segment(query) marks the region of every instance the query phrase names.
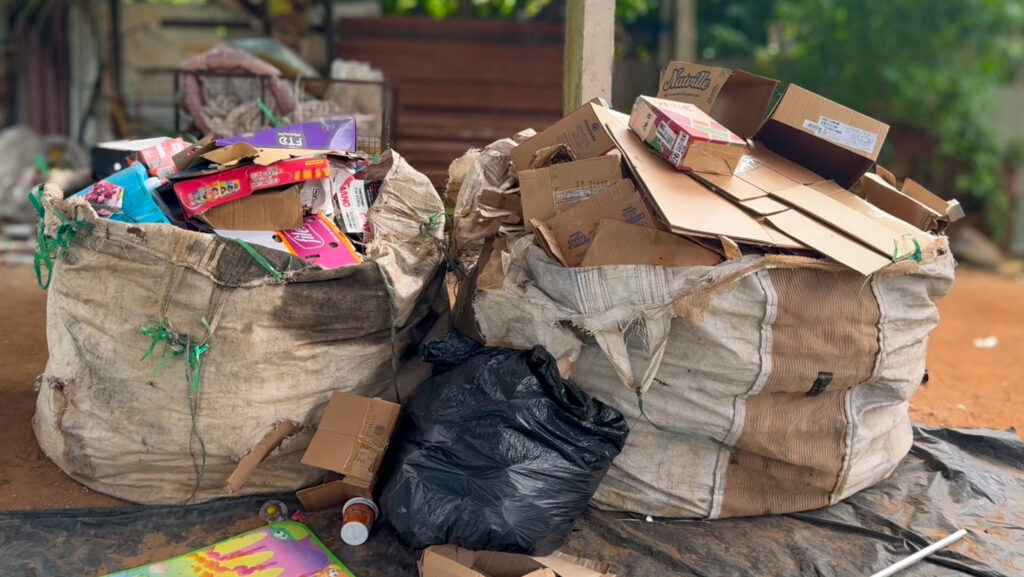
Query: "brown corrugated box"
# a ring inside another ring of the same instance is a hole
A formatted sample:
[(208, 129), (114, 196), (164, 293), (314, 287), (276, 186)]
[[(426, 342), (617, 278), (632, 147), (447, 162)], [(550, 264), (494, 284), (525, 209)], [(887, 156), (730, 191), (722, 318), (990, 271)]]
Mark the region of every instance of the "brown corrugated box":
[(606, 563), (576, 557), (558, 552), (548, 556), (536, 557), (509, 553), (486, 551), (475, 551), (451, 545), (430, 546), (423, 552), (418, 564), (419, 577), (616, 577), (610, 572), (610, 566)]
[(678, 170), (696, 170), (722, 174), (732, 174), (744, 150), (744, 141), (694, 104), (641, 96), (636, 99), (630, 117), (629, 126), (640, 138), (654, 148)]
[(790, 85), (754, 138), (774, 152), (796, 162), (828, 180), (834, 180), (843, 187), (851, 186), (874, 165), (889, 129), (888, 125), (811, 92), (796, 85)]
[(604, 127), (612, 116), (605, 101), (598, 98), (587, 103), (529, 139), (521, 143), (510, 151), (513, 166), (520, 171), (529, 168), (535, 152), (543, 148), (563, 143), (578, 160), (602, 155), (615, 147)]
[(905, 179), (902, 189), (898, 189), (880, 174), (868, 173), (863, 176), (854, 189), (856, 193), (878, 208), (925, 231), (932, 232), (941, 232), (949, 223), (965, 216), (962, 208), (956, 200), (944, 201), (911, 179)]
[(342, 504), (347, 498), (369, 494), (399, 416), (400, 406), (377, 398), (372, 399), (350, 394), (337, 392), (332, 395), (317, 430), (302, 459), (303, 464), (331, 471), (345, 477), (297, 492), (307, 510), (314, 510)]
[(722, 256), (682, 236), (648, 227), (635, 225), (611, 219), (602, 219), (594, 234), (593, 239), (582, 261), (581, 266), (650, 265), (668, 267), (699, 266), (712, 266), (721, 262)]
[(534, 226), (542, 245), (565, 266), (575, 267), (581, 263), (590, 246), (596, 230), (602, 219), (618, 220), (641, 226), (656, 227), (655, 219), (630, 180), (622, 179), (589, 199), (573, 206), (564, 212), (545, 222), (534, 221)]
[(522, 204), (523, 220), (528, 231), (533, 229), (531, 220), (546, 221), (576, 203), (587, 199), (622, 178), (619, 155), (613, 154), (558, 164), (530, 170), (524, 170), (519, 173), (520, 193)]
[(669, 100), (693, 104), (717, 120), (730, 130), (742, 138), (751, 138), (761, 126), (779, 81), (736, 70), (685, 62), (671, 61), (662, 74), (657, 97)]
[(209, 209), (198, 217), (216, 229), (229, 230), (268, 231), (290, 230), (302, 227), (303, 211), (299, 186), (293, 186), (286, 189), (256, 193)]

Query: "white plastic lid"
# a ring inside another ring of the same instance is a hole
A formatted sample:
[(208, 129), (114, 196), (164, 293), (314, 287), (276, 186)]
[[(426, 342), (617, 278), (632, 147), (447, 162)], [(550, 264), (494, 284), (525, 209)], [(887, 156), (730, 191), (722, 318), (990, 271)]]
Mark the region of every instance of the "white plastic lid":
[(347, 544), (355, 546), (363, 544), (367, 541), (369, 534), (369, 529), (363, 524), (355, 521), (344, 524), (340, 532), (342, 540)]

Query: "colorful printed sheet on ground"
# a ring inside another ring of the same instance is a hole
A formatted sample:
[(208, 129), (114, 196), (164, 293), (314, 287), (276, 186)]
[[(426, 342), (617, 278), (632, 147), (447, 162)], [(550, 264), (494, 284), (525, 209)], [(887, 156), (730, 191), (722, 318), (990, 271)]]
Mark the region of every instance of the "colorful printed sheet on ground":
[(278, 522), (231, 538), (209, 547), (168, 560), (112, 574), (105, 577), (354, 577), (352, 573), (329, 551), (304, 524), (293, 522)]

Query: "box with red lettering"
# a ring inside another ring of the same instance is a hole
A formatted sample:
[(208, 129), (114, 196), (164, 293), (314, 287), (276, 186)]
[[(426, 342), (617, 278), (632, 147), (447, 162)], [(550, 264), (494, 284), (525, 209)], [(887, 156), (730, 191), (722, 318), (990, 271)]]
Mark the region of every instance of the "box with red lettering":
[(254, 164), (203, 175), (174, 183), (174, 191), (188, 217), (194, 217), (212, 208), (252, 194), (255, 191), (279, 187), (299, 182), (329, 177), (330, 171), (327, 159), (321, 158), (304, 157), (285, 160), (264, 166)]

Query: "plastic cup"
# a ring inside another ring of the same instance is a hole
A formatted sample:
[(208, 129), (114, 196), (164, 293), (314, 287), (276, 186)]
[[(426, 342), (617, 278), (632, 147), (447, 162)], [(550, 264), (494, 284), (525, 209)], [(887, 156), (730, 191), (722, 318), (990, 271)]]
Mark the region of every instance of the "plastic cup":
[(378, 508), (372, 500), (361, 498), (352, 498), (345, 503), (343, 509), (343, 524), (340, 534), (343, 541), (349, 545), (357, 546), (366, 542), (373, 524), (379, 513)]

